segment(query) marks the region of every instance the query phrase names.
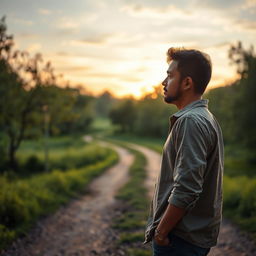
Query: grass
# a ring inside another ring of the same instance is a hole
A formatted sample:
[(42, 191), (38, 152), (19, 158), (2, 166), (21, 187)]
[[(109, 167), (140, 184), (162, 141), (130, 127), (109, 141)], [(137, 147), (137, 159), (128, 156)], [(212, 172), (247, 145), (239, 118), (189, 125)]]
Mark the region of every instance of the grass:
[(224, 176), (224, 215), (231, 220), (236, 223), (245, 231), (249, 232), (252, 236), (256, 243), (256, 182), (256, 178), (252, 178), (244, 176), (238, 176), (234, 177)]
[[(104, 160), (109, 151), (103, 148), (98, 146), (94, 143), (87, 143), (81, 139), (83, 137), (73, 137), (61, 137), (51, 138), (48, 140), (49, 148), (49, 162), (48, 160), (49, 171), (60, 169), (63, 171), (80, 168), (84, 166), (92, 164), (99, 161)], [(24, 141), (21, 146), (17, 153), (18, 166), (18, 170), (14, 171), (6, 170), (2, 167), (2, 174), (9, 178), (9, 180), (27, 178), (37, 174), (45, 172), (45, 163), (43, 145), (43, 140), (33, 141)]]
[(99, 118), (95, 118), (91, 126), (91, 131), (90, 133), (96, 136), (102, 136), (104, 137), (109, 136), (115, 132), (118, 128), (118, 126), (112, 124), (109, 118), (100, 117), (102, 118), (97, 117)]
[(244, 175), (248, 177), (256, 177), (256, 153), (246, 148), (241, 145), (235, 146), (228, 145), (226, 146), (225, 147), (225, 174), (232, 177)]
[[(0, 200), (0, 249), (7, 247), (13, 240), (29, 231), (40, 217), (46, 216), (55, 211), (62, 205), (67, 203), (70, 199), (79, 196), (80, 192), (86, 193), (86, 187), (95, 177), (99, 175), (108, 167), (112, 165), (118, 160), (118, 156), (113, 150), (95, 145), (88, 145), (84, 148), (81, 144), (80, 148), (74, 149), (73, 153), (69, 155), (68, 161), (72, 160), (75, 164), (80, 158), (75, 155), (76, 149), (78, 155), (85, 158), (89, 156), (85, 153), (90, 152), (89, 157), (93, 157), (93, 163), (87, 161), (87, 165), (77, 167), (64, 170), (58, 169), (54, 169), (52, 172), (35, 174), (21, 179), (17, 178), (10, 181), (10, 177), (4, 175), (0, 176), (0, 185), (1, 189)], [(59, 161), (64, 161), (68, 155), (61, 155), (60, 151), (66, 152), (62, 147), (56, 154)], [(29, 151), (34, 145), (26, 145)], [(87, 151), (88, 147), (91, 150)]]
[(118, 246), (122, 245), (125, 249), (127, 255), (138, 256), (142, 255), (147, 256), (151, 255), (150, 251), (142, 246), (144, 239), (144, 231), (148, 217), (149, 205), (150, 203), (147, 194), (147, 189), (143, 184), (145, 183), (146, 175), (145, 167), (146, 165), (146, 159), (144, 155), (138, 151), (130, 148), (126, 145), (126, 143), (114, 140), (114, 142), (126, 148), (131, 151), (135, 155), (135, 159), (129, 170), (130, 178), (128, 182), (125, 186), (121, 188), (116, 196), (116, 198), (122, 201), (125, 206), (124, 209), (124, 213), (117, 219), (116, 219), (113, 227), (120, 231), (120, 237), (117, 243)]
[(162, 153), (162, 149), (164, 144), (164, 140), (159, 138), (140, 137), (132, 135), (127, 134), (125, 135), (113, 135), (108, 137), (108, 138), (124, 142), (130, 143), (139, 144), (143, 146), (147, 147), (161, 154)]

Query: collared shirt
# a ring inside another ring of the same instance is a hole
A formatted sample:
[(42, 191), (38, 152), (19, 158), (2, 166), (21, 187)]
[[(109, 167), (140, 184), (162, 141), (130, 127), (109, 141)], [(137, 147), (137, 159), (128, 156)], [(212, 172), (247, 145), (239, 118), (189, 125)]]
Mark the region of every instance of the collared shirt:
[(145, 238), (144, 245), (153, 239), (155, 229), (159, 223), (168, 205), (172, 204), (178, 207), (187, 209), (186, 213), (171, 231), (177, 236), (191, 243), (201, 247), (208, 248), (216, 245), (222, 216), (222, 194), (224, 155), (224, 149), (222, 133), (221, 129), (216, 119), (208, 109), (208, 99), (200, 99), (189, 104), (171, 116), (169, 134), (163, 149), (161, 168), (155, 187), (154, 195), (150, 207), (150, 211), (147, 225), (145, 233)]

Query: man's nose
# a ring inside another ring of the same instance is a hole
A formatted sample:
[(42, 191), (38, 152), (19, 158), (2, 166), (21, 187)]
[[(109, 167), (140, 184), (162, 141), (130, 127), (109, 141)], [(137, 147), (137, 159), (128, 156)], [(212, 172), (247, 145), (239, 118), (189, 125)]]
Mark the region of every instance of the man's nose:
[(166, 80), (168, 79), (164, 79), (162, 83), (163, 86), (166, 86)]

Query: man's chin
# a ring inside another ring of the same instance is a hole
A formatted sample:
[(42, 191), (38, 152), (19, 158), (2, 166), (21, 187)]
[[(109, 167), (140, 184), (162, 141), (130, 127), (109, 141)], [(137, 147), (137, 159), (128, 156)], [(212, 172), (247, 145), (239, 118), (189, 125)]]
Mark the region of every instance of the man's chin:
[(172, 103), (173, 103), (174, 99), (170, 97), (164, 96), (164, 101), (169, 104)]

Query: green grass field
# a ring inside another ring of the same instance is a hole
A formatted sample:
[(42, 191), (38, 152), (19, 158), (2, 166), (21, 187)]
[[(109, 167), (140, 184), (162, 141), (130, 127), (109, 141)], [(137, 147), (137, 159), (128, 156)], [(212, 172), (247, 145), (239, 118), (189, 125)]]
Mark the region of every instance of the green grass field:
[[(53, 166), (58, 166), (58, 169), (53, 169), (49, 172), (37, 172), (21, 177), (17, 176), (3, 175), (0, 176), (0, 185), (1, 189), (0, 200), (0, 249), (4, 248), (19, 236), (26, 233), (35, 223), (40, 217), (49, 215), (59, 208), (59, 206), (68, 202), (72, 197), (76, 197), (80, 192), (86, 192), (86, 186), (90, 183), (92, 179), (99, 175), (108, 167), (115, 163), (118, 159), (117, 153), (108, 148), (104, 148), (94, 143), (86, 144), (80, 139), (74, 140), (74, 138), (53, 138), (50, 142), (51, 146), (50, 157)], [(24, 143), (18, 158), (24, 160), (30, 157), (31, 152), (36, 155), (41, 160), (42, 151), (36, 142), (29, 142)]]

